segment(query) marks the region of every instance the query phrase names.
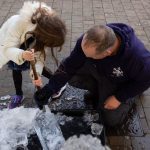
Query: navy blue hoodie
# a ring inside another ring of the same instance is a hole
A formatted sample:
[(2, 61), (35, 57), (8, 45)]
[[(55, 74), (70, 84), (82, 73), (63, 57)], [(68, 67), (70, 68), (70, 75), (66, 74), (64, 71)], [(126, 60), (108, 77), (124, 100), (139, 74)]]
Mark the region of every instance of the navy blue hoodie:
[[(108, 24), (106, 25), (113, 29), (113, 31), (121, 37), (121, 46), (117, 54), (113, 56), (110, 56), (100, 60), (90, 60), (96, 65), (97, 69), (100, 74), (105, 76), (111, 81), (120, 87), (118, 91), (114, 94), (118, 100), (122, 102), (141, 93), (147, 89), (150, 85), (150, 53), (144, 46), (142, 42), (138, 39), (133, 30), (130, 26), (123, 24), (119, 23), (116, 23), (112, 24)], [(52, 94), (58, 91), (76, 72), (84, 63), (88, 58), (85, 56), (81, 47), (81, 43), (82, 41), (83, 35), (78, 39), (73, 51), (71, 52), (70, 56), (66, 58), (64, 62), (60, 65), (58, 69), (55, 73), (53, 77), (49, 80), (49, 82), (46, 86), (50, 92)]]

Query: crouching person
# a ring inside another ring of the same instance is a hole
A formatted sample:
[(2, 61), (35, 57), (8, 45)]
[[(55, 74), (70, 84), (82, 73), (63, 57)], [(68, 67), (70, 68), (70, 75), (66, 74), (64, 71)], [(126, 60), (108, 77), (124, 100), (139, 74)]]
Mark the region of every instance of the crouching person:
[(91, 28), (84, 34), (78, 39), (73, 51), (71, 52), (70, 56), (65, 59), (59, 67), (49, 82), (41, 90), (36, 92), (34, 96), (38, 106), (42, 108), (43, 105), (48, 103), (49, 97), (69, 81), (71, 85), (76, 86), (76, 87), (89, 90), (88, 97), (86, 93), (85, 99), (90, 97), (96, 109), (101, 109), (103, 116), (105, 125), (112, 126), (123, 123), (124, 120), (133, 103), (134, 97), (139, 94), (146, 90), (150, 85), (150, 52), (145, 48), (143, 43), (139, 40), (135, 34), (133, 29), (129, 26), (125, 24), (114, 23), (114, 24), (101, 25), (95, 26)]

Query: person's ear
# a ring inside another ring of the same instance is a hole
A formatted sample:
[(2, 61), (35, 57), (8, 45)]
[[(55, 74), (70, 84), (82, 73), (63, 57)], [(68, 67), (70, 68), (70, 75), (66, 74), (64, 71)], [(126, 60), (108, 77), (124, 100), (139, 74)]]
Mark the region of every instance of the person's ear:
[(108, 49), (107, 51), (106, 49), (107, 55), (108, 56), (110, 56), (112, 53), (113, 52), (112, 49)]

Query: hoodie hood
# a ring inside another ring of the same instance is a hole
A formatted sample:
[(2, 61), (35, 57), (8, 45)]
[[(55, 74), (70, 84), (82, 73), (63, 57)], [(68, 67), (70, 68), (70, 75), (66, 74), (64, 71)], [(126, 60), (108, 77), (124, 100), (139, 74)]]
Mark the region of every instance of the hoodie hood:
[(108, 27), (112, 28), (115, 33), (120, 36), (121, 40), (120, 52), (119, 50), (116, 56), (115, 54), (114, 57), (112, 55), (112, 59), (113, 58), (120, 56), (118, 55), (123, 55), (123, 54), (127, 49), (128, 47), (132, 47), (132, 42), (134, 39), (135, 35), (133, 30), (132, 27), (129, 26), (125, 24), (121, 23), (110, 23), (112, 24), (107, 24)]
[(122, 37), (123, 42), (129, 42), (130, 40), (129, 41), (130, 38), (134, 33), (133, 29), (129, 26), (125, 24), (121, 23), (111, 23), (113, 24), (108, 24), (106, 25), (113, 29), (113, 31), (119, 35), (120, 35), (121, 39)]

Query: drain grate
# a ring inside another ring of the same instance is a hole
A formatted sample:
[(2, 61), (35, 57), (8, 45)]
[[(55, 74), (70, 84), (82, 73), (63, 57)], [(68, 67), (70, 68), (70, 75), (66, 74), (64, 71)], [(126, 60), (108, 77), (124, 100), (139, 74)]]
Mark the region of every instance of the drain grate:
[(127, 118), (122, 125), (111, 128), (106, 128), (106, 135), (109, 136), (127, 136), (140, 137), (144, 135), (144, 134), (140, 121), (139, 115), (136, 108), (136, 104), (134, 105), (133, 106), (131, 110), (128, 114)]

